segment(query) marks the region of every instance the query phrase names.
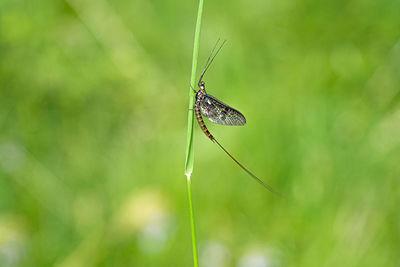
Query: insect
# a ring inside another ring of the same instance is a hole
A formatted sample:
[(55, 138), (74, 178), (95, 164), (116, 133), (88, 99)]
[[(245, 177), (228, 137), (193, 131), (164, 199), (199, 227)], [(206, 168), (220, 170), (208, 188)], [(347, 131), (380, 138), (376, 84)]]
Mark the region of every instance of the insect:
[(212, 122), (223, 125), (233, 125), (242, 126), (246, 124), (246, 119), (242, 113), (235, 109), (225, 104), (216, 98), (208, 94), (205, 90), (205, 82), (202, 80), (206, 72), (226, 41), (223, 41), (215, 53), (214, 52), (220, 40), (218, 39), (208, 58), (199, 80), (198, 84), (199, 90), (196, 90), (192, 88), (196, 95), (196, 97), (194, 109), (196, 117), (201, 129), (210, 140), (215, 143), (237, 164), (248, 174), (264, 187), (276, 195), (283, 197), (281, 194), (276, 191), (270, 186), (265, 183), (245, 167), (230, 154), (216, 139), (209, 131), (205, 124), (202, 116), (206, 117)]

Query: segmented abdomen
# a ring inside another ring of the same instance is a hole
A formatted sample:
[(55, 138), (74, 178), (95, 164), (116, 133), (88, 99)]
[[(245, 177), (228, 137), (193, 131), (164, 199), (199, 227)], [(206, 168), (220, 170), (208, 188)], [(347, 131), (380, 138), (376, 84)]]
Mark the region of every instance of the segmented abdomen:
[(214, 138), (207, 128), (202, 117), (200, 109), (200, 103), (199, 99), (197, 99), (195, 104), (195, 108), (194, 108), (197, 121), (198, 121), (199, 125), (203, 131), (206, 135), (206, 136), (210, 138), (210, 140), (214, 142)]

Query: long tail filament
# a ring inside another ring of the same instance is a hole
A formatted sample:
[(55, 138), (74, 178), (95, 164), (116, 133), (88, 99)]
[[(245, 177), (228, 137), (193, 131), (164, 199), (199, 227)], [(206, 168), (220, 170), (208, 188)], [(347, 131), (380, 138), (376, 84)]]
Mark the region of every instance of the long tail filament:
[(234, 161), (248, 174), (253, 178), (260, 184), (268, 190), (273, 193), (282, 198), (286, 198), (283, 195), (276, 191), (270, 186), (266, 184), (260, 179), (251, 172), (239, 162), (218, 142), (214, 137), (213, 140), (228, 156)]

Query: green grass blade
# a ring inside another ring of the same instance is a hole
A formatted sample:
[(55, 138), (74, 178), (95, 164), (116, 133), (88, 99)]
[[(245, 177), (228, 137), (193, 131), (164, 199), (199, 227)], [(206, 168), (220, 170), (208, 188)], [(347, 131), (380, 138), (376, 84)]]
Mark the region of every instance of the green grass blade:
[(194, 99), (195, 95), (192, 89), (196, 87), (196, 78), (198, 58), (199, 50), (200, 38), (200, 34), (204, 1), (205, 0), (199, 0), (199, 4), (196, 24), (194, 42), (192, 64), (191, 78), (190, 83), (191, 87), (189, 89), (189, 99), (188, 120), (187, 143), (186, 151), (185, 170), (185, 174), (187, 178), (187, 185), (190, 217), (192, 238), (193, 259), (195, 267), (198, 267), (198, 261), (195, 228), (194, 214), (193, 209), (191, 193), (191, 174), (193, 170), (194, 157), (193, 140), (193, 134), (194, 114), (193, 110), (194, 104)]
[[(185, 170), (185, 174), (190, 176), (192, 172), (193, 168), (194, 157), (193, 142), (193, 132), (194, 114), (193, 110), (194, 102), (194, 97), (195, 95), (192, 89), (193, 88), (189, 88), (189, 100), (188, 121), (187, 142), (186, 153)], [(192, 67), (190, 84), (194, 89), (196, 86), (196, 78), (198, 58), (199, 51), (200, 37), (200, 33), (202, 20), (203, 6), (204, 0), (199, 0), (199, 3), (197, 19), (195, 32), (193, 52)]]

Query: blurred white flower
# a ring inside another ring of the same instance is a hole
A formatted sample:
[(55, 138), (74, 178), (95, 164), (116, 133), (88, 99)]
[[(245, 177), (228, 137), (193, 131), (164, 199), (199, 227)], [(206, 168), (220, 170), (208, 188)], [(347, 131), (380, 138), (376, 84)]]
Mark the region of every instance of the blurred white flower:
[(169, 236), (171, 233), (171, 214), (168, 207), (166, 199), (160, 192), (153, 190), (145, 190), (147, 191), (134, 192), (122, 207), (120, 211), (116, 216), (114, 226), (117, 233), (123, 236), (130, 235), (137, 235), (137, 240), (139, 248), (145, 253), (151, 254), (160, 252), (164, 249)]
[(201, 259), (202, 265), (210, 267), (221, 267), (228, 266), (229, 254), (229, 252), (226, 246), (225, 246), (221, 243), (217, 241), (208, 241), (205, 245), (200, 254), (201, 255)]
[(277, 258), (276, 253), (274, 250), (266, 249), (262, 248), (260, 249), (253, 249), (246, 252), (240, 257), (237, 267), (275, 267), (280, 265)]
[(9, 215), (0, 217), (0, 266), (19, 266), (20, 262), (26, 253), (26, 238), (25, 234), (21, 225), (21, 221), (18, 217)]

